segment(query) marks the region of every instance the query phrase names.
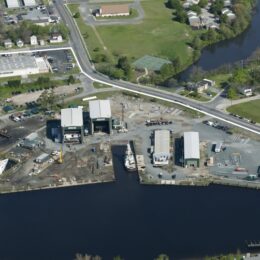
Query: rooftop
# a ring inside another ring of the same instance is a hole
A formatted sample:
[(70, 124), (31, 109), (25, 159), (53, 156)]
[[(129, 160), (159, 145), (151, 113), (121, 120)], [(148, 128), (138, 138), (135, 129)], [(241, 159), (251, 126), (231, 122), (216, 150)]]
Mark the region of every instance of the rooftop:
[(129, 8), (128, 4), (120, 4), (116, 5), (102, 5), (100, 9), (101, 9), (101, 13), (102, 15), (111, 14), (130, 13), (129, 12)]
[(170, 150), (170, 134), (169, 130), (155, 130), (154, 135), (154, 154), (163, 154), (161, 153), (169, 154)]
[(19, 5), (19, 1), (17, 0), (6, 0), (6, 4), (8, 8), (17, 8), (21, 5)]
[(184, 132), (184, 159), (200, 159), (200, 154), (199, 137), (199, 133), (197, 132)]
[(94, 101), (89, 101), (89, 106), (90, 118), (94, 119), (97, 118), (110, 118), (111, 116), (111, 112), (110, 101), (108, 100), (92, 100)]
[(40, 21), (44, 21), (48, 22), (50, 17), (49, 16), (49, 15), (46, 10), (42, 10), (34, 9), (30, 11), (29, 10), (27, 14), (25, 14), (21, 15), (21, 16), (23, 20)]
[(8, 57), (2, 56), (0, 56), (0, 71), (14, 70), (32, 68), (37, 68), (37, 65), (35, 57), (26, 55), (13, 55)]
[(83, 125), (83, 112), (82, 107), (79, 107), (75, 108), (70, 108), (62, 109), (61, 112), (61, 126), (64, 127), (82, 127)]

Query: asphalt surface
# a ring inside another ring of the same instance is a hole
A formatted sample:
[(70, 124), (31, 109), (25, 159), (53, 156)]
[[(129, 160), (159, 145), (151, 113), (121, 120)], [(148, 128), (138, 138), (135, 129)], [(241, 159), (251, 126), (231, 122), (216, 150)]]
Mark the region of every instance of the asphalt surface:
[(260, 126), (252, 124), (240, 119), (212, 108), (209, 104), (203, 104), (193, 100), (188, 99), (177, 94), (171, 93), (157, 89), (131, 83), (120, 80), (113, 80), (106, 76), (96, 71), (94, 65), (90, 61), (81, 38), (81, 36), (71, 16), (65, 6), (63, 0), (56, 0), (55, 5), (61, 17), (65, 22), (70, 30), (70, 34), (71, 44), (80, 65), (82, 69), (86, 76), (93, 80), (99, 81), (105, 84), (113, 85), (119, 87), (132, 91), (134, 91), (154, 96), (158, 98), (162, 98), (177, 103), (179, 103), (189, 108), (197, 110), (203, 113), (219, 119), (233, 124), (256, 133), (260, 135)]

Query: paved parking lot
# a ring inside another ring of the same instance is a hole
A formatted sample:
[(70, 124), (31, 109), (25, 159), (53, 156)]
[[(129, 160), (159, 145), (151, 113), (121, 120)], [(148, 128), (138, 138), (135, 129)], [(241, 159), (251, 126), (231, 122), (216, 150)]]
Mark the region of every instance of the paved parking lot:
[(73, 68), (75, 65), (75, 63), (73, 55), (70, 50), (59, 50), (57, 51), (51, 51), (41, 52), (40, 55), (43, 56), (47, 56), (49, 62), (52, 68), (52, 71), (55, 73), (66, 73), (73, 69)]

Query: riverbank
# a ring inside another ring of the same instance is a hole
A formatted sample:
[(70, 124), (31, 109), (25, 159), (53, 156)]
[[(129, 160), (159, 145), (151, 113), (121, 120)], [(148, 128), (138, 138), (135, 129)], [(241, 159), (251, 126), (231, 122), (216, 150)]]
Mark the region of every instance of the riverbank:
[[(253, 15), (252, 11), (255, 6), (254, 1), (247, 2), (243, 6), (243, 15), (238, 14), (234, 24), (227, 22), (222, 26), (219, 31), (209, 30), (191, 30), (190, 26), (185, 24), (179, 23), (171, 20), (171, 10), (166, 8), (163, 2), (156, 1), (156, 7), (154, 0), (141, 3), (146, 14), (143, 23), (132, 25), (121, 25), (91, 26), (86, 24), (83, 18), (80, 17), (75, 19), (84, 41), (88, 47), (88, 52), (90, 53), (91, 59), (95, 64), (97, 70), (116, 78), (123, 78), (127, 80), (135, 82), (135, 78), (140, 76), (139, 74), (124, 72), (124, 68), (120, 68), (118, 64), (120, 57), (127, 57), (130, 66), (135, 61), (145, 55), (152, 55), (172, 61), (173, 66), (173, 70), (170, 68), (162, 73), (160, 71), (156, 73), (150, 73), (144, 80), (143, 84), (160, 84), (173, 75), (183, 71), (200, 58), (200, 52), (209, 46), (213, 46), (218, 42), (236, 37), (246, 30), (249, 25)], [(68, 7), (72, 15), (80, 9), (80, 5), (74, 4), (69, 4)], [(129, 42), (125, 42), (130, 36), (131, 40), (131, 47)], [(150, 34), (143, 34), (143, 31), (154, 32)], [(140, 48), (140, 39), (142, 43), (145, 48)], [(166, 24), (163, 30), (159, 24)], [(178, 30), (174, 33), (173, 34), (173, 30)]]

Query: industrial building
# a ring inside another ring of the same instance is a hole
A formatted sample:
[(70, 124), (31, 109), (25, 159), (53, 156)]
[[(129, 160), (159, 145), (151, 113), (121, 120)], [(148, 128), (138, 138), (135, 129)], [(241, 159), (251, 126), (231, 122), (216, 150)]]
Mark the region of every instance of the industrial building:
[(197, 132), (184, 132), (184, 166), (187, 167), (199, 167), (200, 161), (200, 152), (199, 133)]
[(74, 108), (70, 108), (62, 109), (61, 112), (61, 120), (62, 138), (62, 142), (65, 143), (82, 143), (83, 141), (84, 130), (83, 121), (83, 110), (81, 106), (80, 107)]
[(29, 6), (27, 7), (36, 6), (36, 1), (34, 0), (23, 0), (23, 2), (24, 6)]
[(27, 14), (23, 14), (18, 17), (22, 20), (28, 20), (32, 22), (37, 25), (42, 26), (48, 25), (51, 21), (51, 19), (47, 11), (45, 10), (31, 9), (33, 10), (28, 11)]
[(19, 8), (20, 7), (19, 2), (18, 0), (6, 0), (6, 4), (7, 8)]
[(109, 134), (111, 134), (112, 130), (112, 121), (111, 112), (110, 101), (108, 100), (95, 100), (93, 101), (89, 101), (89, 107), (90, 127), (90, 133), (93, 134), (96, 132), (105, 132)]
[(13, 55), (8, 57), (4, 56), (0, 56), (0, 78), (3, 77), (24, 76), (34, 74), (44, 73), (48, 73), (49, 71), (49, 65), (47, 60), (42, 57), (35, 57), (27, 55)]
[(169, 163), (170, 155), (170, 131), (168, 130), (155, 130), (154, 133), (154, 144), (153, 161), (153, 165), (156, 166), (163, 166), (168, 164)]

